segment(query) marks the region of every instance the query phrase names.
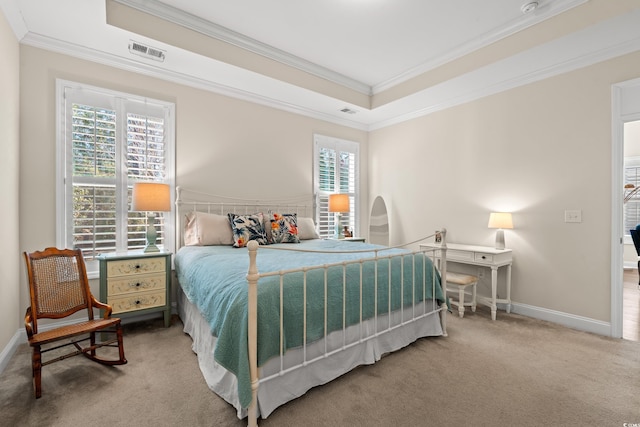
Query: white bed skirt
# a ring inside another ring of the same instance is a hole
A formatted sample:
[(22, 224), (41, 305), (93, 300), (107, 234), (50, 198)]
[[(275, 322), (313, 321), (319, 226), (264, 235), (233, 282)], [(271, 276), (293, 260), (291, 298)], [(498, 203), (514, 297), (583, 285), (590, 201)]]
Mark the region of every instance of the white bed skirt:
[[(277, 357), (273, 358), (260, 369), (260, 383), (258, 391), (258, 416), (266, 418), (278, 407), (304, 394), (313, 387), (324, 384), (348, 372), (359, 365), (376, 363), (384, 354), (403, 348), (422, 337), (443, 335), (439, 311), (433, 311), (420, 320), (400, 325), (400, 314), (392, 314), (391, 324), (399, 326), (392, 330), (334, 353), (327, 357), (322, 357), (326, 350), (323, 340), (306, 347), (306, 360), (316, 359), (313, 363), (308, 364), (302, 368), (290, 370), (278, 376), (282, 364), (287, 369), (302, 362), (305, 357), (305, 351), (301, 349), (289, 350), (282, 361)], [(178, 311), (184, 325), (184, 332), (190, 335), (193, 341), (192, 349), (197, 355), (200, 368), (209, 388), (235, 407), (239, 418), (246, 418), (247, 410), (242, 408), (238, 400), (236, 376), (215, 362), (213, 355), (216, 339), (210, 332), (210, 327), (198, 310), (186, 297), (178, 286)], [(359, 337), (371, 335), (376, 321), (371, 319), (361, 327), (357, 324), (346, 329), (347, 342), (358, 341)], [(326, 340), (329, 351), (340, 348), (343, 344), (345, 337), (342, 331), (330, 333)], [(378, 325), (389, 325), (388, 316), (378, 316), (377, 321)], [(427, 311), (437, 310), (437, 304), (432, 301), (426, 301)], [(422, 313), (422, 304), (415, 306), (415, 312)]]

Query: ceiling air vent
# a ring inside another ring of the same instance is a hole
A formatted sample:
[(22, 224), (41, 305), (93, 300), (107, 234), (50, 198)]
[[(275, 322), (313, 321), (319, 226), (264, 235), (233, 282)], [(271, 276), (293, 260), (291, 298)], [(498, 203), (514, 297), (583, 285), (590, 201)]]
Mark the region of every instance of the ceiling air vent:
[(129, 44), (129, 51), (134, 54), (158, 61), (164, 61), (165, 57), (165, 51), (131, 40)]
[(356, 112), (356, 110), (351, 109), (347, 107), (344, 108), (340, 110), (340, 111), (344, 113), (351, 114), (355, 114)]

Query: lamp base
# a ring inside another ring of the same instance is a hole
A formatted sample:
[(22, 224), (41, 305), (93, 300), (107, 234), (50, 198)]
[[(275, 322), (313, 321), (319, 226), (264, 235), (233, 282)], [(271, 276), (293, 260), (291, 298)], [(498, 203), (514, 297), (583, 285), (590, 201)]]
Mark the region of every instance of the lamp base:
[(146, 231), (146, 237), (147, 245), (143, 252), (146, 253), (160, 252), (160, 249), (156, 245), (157, 236), (157, 232), (155, 228), (155, 216), (151, 215), (148, 218), (148, 225)]
[(505, 249), (505, 243), (504, 232), (501, 228), (496, 231), (496, 237), (495, 248), (498, 249)]
[(150, 245), (147, 245), (143, 251), (145, 253), (149, 253), (160, 252), (160, 249), (154, 244)]

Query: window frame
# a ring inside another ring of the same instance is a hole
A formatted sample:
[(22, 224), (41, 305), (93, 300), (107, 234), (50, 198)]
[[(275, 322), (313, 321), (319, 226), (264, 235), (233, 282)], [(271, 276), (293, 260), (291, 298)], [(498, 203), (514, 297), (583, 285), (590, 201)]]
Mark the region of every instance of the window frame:
[[(350, 204), (353, 211), (349, 213), (348, 224), (351, 228), (354, 236), (360, 236), (360, 230), (359, 212), (360, 200), (360, 164), (359, 143), (351, 141), (319, 134), (314, 134), (314, 175), (313, 180), (315, 200), (316, 201), (315, 220), (318, 231), (321, 238), (334, 238), (335, 234), (323, 229), (322, 220), (322, 216), (327, 213), (322, 207), (327, 203), (322, 201), (325, 196), (328, 200), (328, 195), (338, 193), (335, 191), (331, 192), (320, 189), (320, 150), (323, 148), (350, 153), (354, 154), (354, 163), (352, 172), (354, 177), (354, 188), (353, 192), (348, 192), (350, 199)], [(336, 182), (339, 183), (340, 177), (338, 172), (335, 178)], [(341, 221), (340, 232), (345, 222)], [(335, 171), (340, 171), (337, 166)]]
[[(624, 184), (632, 183), (636, 186), (640, 186), (640, 156), (630, 156), (624, 158), (623, 172)], [(625, 244), (633, 244), (633, 242), (629, 230), (631, 229), (627, 225), (627, 211), (635, 206), (635, 210), (639, 213), (635, 215), (639, 219), (638, 224), (640, 221), (640, 194), (636, 193), (631, 199), (624, 204), (623, 209), (623, 236)], [(636, 169), (636, 179), (632, 180), (628, 179), (628, 169)]]
[[(163, 128), (164, 162), (164, 181), (153, 181), (169, 184), (171, 197), (171, 211), (162, 213), (163, 221), (163, 247), (172, 252), (175, 248), (175, 103), (153, 99), (137, 95), (60, 79), (56, 79), (56, 245), (61, 248), (72, 248), (74, 244), (73, 233), (73, 176), (72, 178), (73, 156), (71, 138), (67, 138), (73, 128), (69, 116), (71, 109), (69, 103), (81, 102), (94, 107), (102, 107), (116, 110), (116, 122), (126, 123), (126, 114), (153, 115), (163, 114), (164, 122)], [(120, 193), (116, 198), (116, 236), (115, 251), (107, 252), (128, 252), (129, 232), (129, 196), (133, 183), (139, 181), (127, 177), (127, 150), (119, 149), (116, 161), (116, 172), (113, 178), (107, 179), (111, 182), (115, 181), (116, 193)], [(99, 264), (96, 258), (86, 258), (86, 265), (89, 278), (99, 278)], [(127, 125), (116, 128), (116, 146), (122, 146), (127, 143)], [(99, 183), (101, 177), (88, 177), (87, 182)], [(127, 193), (122, 195), (124, 185)]]

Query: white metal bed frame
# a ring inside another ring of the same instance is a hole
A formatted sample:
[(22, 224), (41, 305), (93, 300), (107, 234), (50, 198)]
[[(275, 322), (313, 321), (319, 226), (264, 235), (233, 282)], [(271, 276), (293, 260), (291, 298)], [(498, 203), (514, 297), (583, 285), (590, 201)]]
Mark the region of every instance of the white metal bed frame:
[[(410, 307), (406, 308), (403, 300), (400, 306), (400, 322), (392, 325), (392, 317), (398, 313), (391, 313), (389, 297), (389, 310), (386, 316), (387, 327), (378, 330), (377, 283), (374, 287), (375, 293), (374, 299), (375, 303), (373, 323), (374, 332), (368, 335), (362, 333), (353, 341), (347, 342), (344, 306), (343, 315), (342, 344), (335, 348), (329, 348), (327, 344), (327, 272), (330, 267), (343, 267), (343, 293), (346, 286), (345, 274), (347, 265), (360, 264), (360, 286), (362, 290), (362, 265), (366, 262), (374, 262), (376, 273), (378, 261), (402, 256), (401, 277), (405, 274), (413, 274), (412, 281), (415, 287), (415, 271), (404, 272), (404, 257), (413, 257), (412, 262), (415, 268), (415, 257), (430, 257), (433, 261), (437, 250), (443, 295), (446, 300), (446, 229), (437, 231), (442, 234), (442, 245), (437, 249), (416, 251), (400, 254), (385, 255), (380, 253), (391, 248), (374, 250), (370, 249), (343, 251), (351, 253), (357, 252), (376, 253), (370, 258), (304, 268), (261, 273), (257, 269), (256, 261), (259, 245), (254, 241), (249, 242), (248, 249), (250, 263), (247, 275), (248, 291), (248, 350), (252, 397), (251, 404), (247, 410), (248, 424), (251, 427), (257, 426), (258, 410), (257, 405), (259, 384), (281, 376), (319, 361), (369, 340), (376, 339), (383, 335), (439, 312), (443, 336), (447, 336), (446, 325), (447, 302), (438, 305), (434, 298), (430, 308), (424, 300), (427, 285), (422, 282), (423, 296), (422, 301), (412, 301)], [(257, 360), (257, 330), (258, 324), (257, 295), (258, 279), (277, 275), (280, 279), (280, 370), (261, 378)], [(265, 202), (253, 200), (226, 198), (200, 193), (195, 194), (209, 198), (213, 198), (218, 201), (194, 200), (185, 201), (182, 197), (182, 189), (177, 187), (176, 204), (178, 208), (178, 225), (176, 229), (178, 245), (182, 246), (183, 214), (190, 211), (224, 214), (228, 212), (246, 214), (261, 212), (297, 213), (301, 216), (313, 217), (314, 204), (308, 196), (279, 201)], [(302, 362), (289, 367), (284, 367), (283, 322), (283, 283), (285, 275), (303, 272), (304, 300)], [(306, 338), (306, 279), (308, 271), (324, 269), (325, 313), (324, 346), (319, 355), (308, 356)], [(302, 250), (291, 244), (291, 248), (263, 246), (260, 250)], [(362, 318), (362, 293), (361, 295), (360, 324), (354, 326), (362, 331), (364, 323), (368, 320)], [(394, 247), (407, 246), (432, 237), (436, 233), (410, 243)], [(389, 261), (389, 280), (388, 289), (391, 293), (391, 264)], [(433, 274), (432, 295), (435, 295), (435, 274)], [(405, 318), (404, 310), (411, 311), (410, 317)], [(423, 271), (422, 278), (426, 281), (426, 276)], [(435, 260), (432, 268), (436, 270)]]

